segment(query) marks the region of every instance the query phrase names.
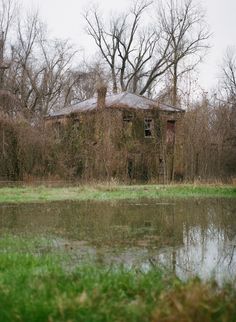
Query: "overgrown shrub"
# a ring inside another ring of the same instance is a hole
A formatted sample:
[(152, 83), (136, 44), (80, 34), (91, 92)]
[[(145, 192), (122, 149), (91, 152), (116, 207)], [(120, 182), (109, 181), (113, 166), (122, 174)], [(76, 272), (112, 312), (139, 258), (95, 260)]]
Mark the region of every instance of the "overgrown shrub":
[(30, 123), (20, 116), (13, 119), (2, 114), (0, 117), (0, 176), (2, 179), (13, 180), (22, 180), (28, 177), (33, 176), (43, 177), (47, 176), (51, 173), (54, 173), (56, 169), (56, 159), (54, 155), (54, 146), (52, 137), (46, 133), (41, 125), (35, 126)]

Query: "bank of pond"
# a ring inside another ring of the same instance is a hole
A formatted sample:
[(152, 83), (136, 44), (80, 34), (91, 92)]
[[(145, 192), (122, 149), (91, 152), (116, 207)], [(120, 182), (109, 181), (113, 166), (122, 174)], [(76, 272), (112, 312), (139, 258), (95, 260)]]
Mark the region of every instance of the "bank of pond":
[(127, 200), (135, 200), (145, 198), (151, 199), (168, 198), (236, 198), (236, 185), (225, 185), (221, 184), (217, 185), (188, 184), (168, 185), (158, 185), (154, 184), (140, 185), (120, 185), (112, 183), (94, 184), (89, 184), (87, 185), (76, 183), (72, 186), (65, 183), (59, 183), (55, 182), (50, 184), (49, 182), (44, 185), (38, 185), (37, 183), (29, 185), (19, 182), (10, 182), (8, 187), (3, 181), (0, 187), (0, 203), (18, 203), (43, 202), (69, 200), (79, 201), (88, 200), (98, 201)]

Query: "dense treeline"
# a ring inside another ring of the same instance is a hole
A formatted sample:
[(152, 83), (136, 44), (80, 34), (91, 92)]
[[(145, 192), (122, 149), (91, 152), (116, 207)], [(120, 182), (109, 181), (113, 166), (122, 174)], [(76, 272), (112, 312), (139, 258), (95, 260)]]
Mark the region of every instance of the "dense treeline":
[(55, 129), (46, 129), (42, 122), (32, 126), (24, 117), (18, 117), (14, 119), (1, 114), (0, 119), (0, 180), (24, 180), (31, 181), (35, 179), (43, 180), (50, 179), (74, 179), (78, 174), (78, 166), (80, 161), (79, 144), (77, 134), (77, 128), (73, 126), (68, 126), (59, 138)]
[(212, 105), (214, 103), (203, 98), (203, 102), (199, 102), (186, 112), (184, 124), (184, 133), (185, 137), (184, 148), (185, 176), (185, 180), (204, 180), (217, 179), (224, 181), (236, 175), (236, 117), (234, 105), (227, 103), (223, 103)]
[[(235, 176), (236, 166), (236, 57), (233, 50), (227, 52), (222, 65), (222, 75), (218, 88), (214, 90), (217, 95), (203, 95), (202, 99), (196, 101), (192, 95), (193, 74), (209, 46), (210, 34), (205, 18), (204, 12), (194, 0), (158, 2), (152, 2), (135, 0), (132, 6), (123, 13), (111, 17), (109, 21), (105, 21), (99, 9), (86, 10), (84, 19), (88, 34), (97, 46), (98, 52), (93, 62), (81, 62), (79, 53), (68, 40), (51, 39), (38, 13), (24, 13), (14, 0), (0, 0), (0, 175), (0, 179), (17, 180), (40, 177), (76, 178), (80, 160), (79, 141), (76, 136), (76, 127), (66, 129), (60, 139), (53, 129), (45, 129), (43, 118), (51, 111), (65, 107), (73, 102), (89, 98), (94, 95), (98, 79), (105, 79), (109, 90), (114, 93), (125, 90), (155, 98), (161, 97), (164, 102), (180, 106), (186, 109), (184, 125), (184, 163), (186, 180), (205, 179), (223, 179)], [(157, 13), (151, 17), (150, 12)]]

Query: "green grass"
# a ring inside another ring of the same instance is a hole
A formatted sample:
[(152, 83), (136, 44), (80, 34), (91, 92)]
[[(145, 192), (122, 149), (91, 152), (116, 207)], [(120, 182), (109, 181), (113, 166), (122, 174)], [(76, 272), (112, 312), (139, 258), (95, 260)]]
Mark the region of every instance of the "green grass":
[(61, 188), (51, 188), (42, 186), (36, 187), (27, 186), (23, 187), (0, 188), (0, 203), (41, 202), (67, 200), (115, 200), (132, 199), (149, 198), (153, 199), (162, 198), (184, 198), (195, 197), (199, 198), (208, 197), (223, 197), (236, 198), (236, 187), (228, 185), (165, 185), (167, 186), (159, 185), (134, 185), (130, 186), (124, 185), (113, 185), (106, 184), (102, 185), (86, 186)]
[(163, 272), (156, 267), (147, 272), (138, 271), (134, 269), (116, 268), (106, 268), (93, 265), (82, 266), (69, 270), (62, 267), (67, 259), (58, 254), (50, 252), (45, 255), (39, 255), (38, 249), (50, 246), (50, 242), (45, 240), (17, 238), (8, 236), (0, 238), (0, 321), (31, 321), (92, 321), (96, 322), (129, 321), (177, 322), (206, 321), (235, 321), (236, 313), (236, 291), (233, 285), (228, 284), (220, 288), (213, 282), (203, 283), (197, 278), (184, 282), (169, 274)]

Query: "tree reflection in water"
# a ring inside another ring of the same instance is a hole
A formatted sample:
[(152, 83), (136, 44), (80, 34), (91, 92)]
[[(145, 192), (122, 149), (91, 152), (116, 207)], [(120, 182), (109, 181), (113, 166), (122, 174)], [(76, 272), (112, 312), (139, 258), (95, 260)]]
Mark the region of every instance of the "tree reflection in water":
[(128, 266), (136, 266), (143, 269), (147, 269), (154, 265), (163, 265), (171, 271), (184, 278), (193, 274), (208, 278), (213, 272), (218, 280), (235, 276), (236, 270), (236, 199), (208, 199), (166, 200), (159, 201), (153, 200), (139, 202), (135, 201), (117, 202), (66, 202), (42, 204), (31, 204), (15, 206), (4, 205), (0, 206), (0, 227), (1, 233), (7, 233), (22, 234), (32, 236), (44, 236), (53, 240), (55, 247), (70, 254), (74, 264), (86, 260), (94, 260), (106, 265), (123, 263)]

